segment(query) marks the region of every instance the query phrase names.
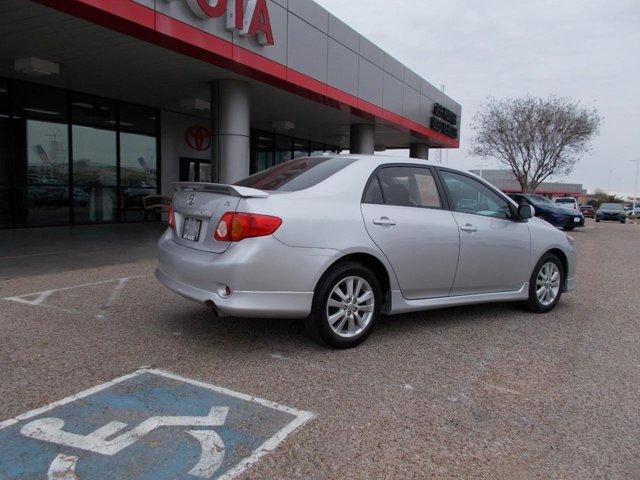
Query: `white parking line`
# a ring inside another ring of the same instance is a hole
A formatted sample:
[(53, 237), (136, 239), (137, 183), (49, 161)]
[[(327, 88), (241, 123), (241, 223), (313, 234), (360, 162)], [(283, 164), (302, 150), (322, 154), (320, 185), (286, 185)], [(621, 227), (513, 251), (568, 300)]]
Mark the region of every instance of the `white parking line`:
[(129, 278), (120, 278), (117, 286), (113, 290), (111, 294), (106, 301), (102, 306), (100, 310), (96, 316), (97, 319), (105, 319), (106, 311), (120, 295), (121, 291), (122, 291), (129, 280)]
[[(74, 289), (99, 285), (117, 282), (126, 284), (130, 280), (140, 278), (144, 278), (152, 276), (152, 274), (147, 274), (145, 275), (140, 275), (127, 277), (123, 277), (93, 282), (72, 286), (65, 287), (20, 295), (2, 298), (2, 300), (21, 303), (33, 306), (37, 306), (41, 305), (54, 293), (72, 290)], [(37, 297), (31, 301), (28, 297)], [(112, 301), (118, 296), (116, 296)]]

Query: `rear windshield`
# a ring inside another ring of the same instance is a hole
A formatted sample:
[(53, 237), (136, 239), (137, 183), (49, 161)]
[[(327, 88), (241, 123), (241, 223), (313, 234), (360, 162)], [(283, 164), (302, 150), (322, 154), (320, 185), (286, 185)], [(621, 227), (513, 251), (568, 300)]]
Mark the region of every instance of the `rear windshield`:
[(562, 198), (560, 199), (556, 199), (556, 202), (559, 203), (571, 203), (573, 204), (577, 202), (573, 199), (566, 199)]
[(354, 162), (355, 158), (341, 157), (313, 157), (290, 160), (248, 177), (235, 183), (235, 185), (269, 191), (300, 191), (315, 186)]

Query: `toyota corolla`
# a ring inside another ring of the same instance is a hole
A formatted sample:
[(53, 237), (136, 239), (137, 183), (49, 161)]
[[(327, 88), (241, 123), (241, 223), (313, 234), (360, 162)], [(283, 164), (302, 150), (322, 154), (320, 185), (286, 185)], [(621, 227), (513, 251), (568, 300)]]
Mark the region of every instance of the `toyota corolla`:
[(378, 156), (339, 155), (290, 160), (231, 185), (199, 183), (177, 183), (167, 230), (159, 241), (159, 265), (156, 275), (160, 282), (178, 294), (212, 308), (219, 316), (301, 318), (315, 338), (335, 348), (355, 347), (371, 333), (379, 316), (471, 304), (508, 301), (521, 302), (534, 312), (550, 312), (574, 285), (575, 253), (572, 238), (537, 217), (531, 204), (519, 205), (486, 182), (472, 174), (417, 160)]

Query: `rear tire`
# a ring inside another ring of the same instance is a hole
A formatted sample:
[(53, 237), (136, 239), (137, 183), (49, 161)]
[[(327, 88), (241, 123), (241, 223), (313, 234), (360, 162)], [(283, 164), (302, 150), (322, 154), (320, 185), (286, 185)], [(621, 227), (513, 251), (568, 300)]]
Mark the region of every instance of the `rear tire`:
[(540, 260), (534, 269), (529, 284), (529, 297), (526, 303), (527, 308), (533, 312), (538, 313), (547, 313), (554, 309), (560, 300), (565, 280), (565, 274), (563, 265), (559, 258), (555, 255), (551, 253), (546, 253)]
[(371, 333), (380, 314), (383, 298), (382, 290), (379, 282), (370, 269), (356, 262), (345, 262), (336, 264), (327, 271), (319, 281), (314, 294), (311, 314), (305, 321), (306, 328), (312, 337), (320, 343), (339, 349), (352, 348), (363, 342)]

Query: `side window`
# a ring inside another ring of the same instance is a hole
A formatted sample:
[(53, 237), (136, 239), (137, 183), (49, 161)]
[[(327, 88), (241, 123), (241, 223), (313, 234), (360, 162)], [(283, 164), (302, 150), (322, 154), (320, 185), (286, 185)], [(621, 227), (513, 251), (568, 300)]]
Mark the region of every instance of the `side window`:
[(384, 203), (392, 205), (418, 207), (441, 208), (442, 204), (435, 180), (430, 169), (417, 167), (390, 167), (382, 169), (378, 173), (378, 177), (384, 200)]
[(374, 204), (383, 204), (384, 200), (382, 194), (382, 192), (379, 181), (377, 176), (374, 176), (369, 183), (365, 192), (363, 199), (363, 203)]
[(454, 211), (498, 218), (507, 219), (511, 218), (511, 212), (508, 202), (482, 183), (469, 177), (451, 172), (442, 170), (441, 174), (444, 181), (451, 196), (452, 208)]

